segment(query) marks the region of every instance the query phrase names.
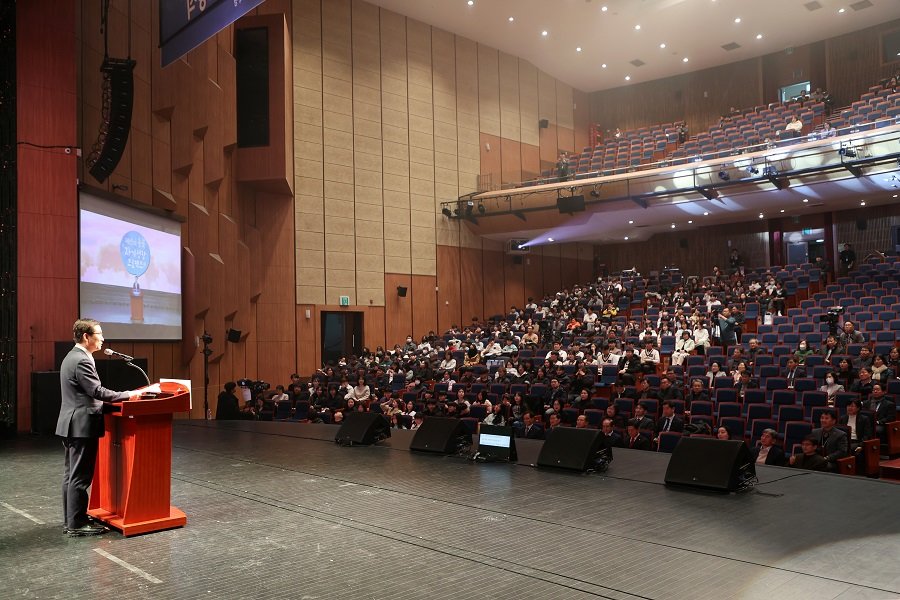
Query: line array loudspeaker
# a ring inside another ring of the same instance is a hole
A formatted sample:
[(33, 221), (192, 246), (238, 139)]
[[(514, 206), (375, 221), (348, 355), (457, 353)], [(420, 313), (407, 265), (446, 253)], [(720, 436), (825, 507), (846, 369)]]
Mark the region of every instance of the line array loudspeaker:
[(118, 165), (126, 146), (130, 130), (133, 101), (133, 72), (136, 62), (130, 59), (120, 59), (106, 58), (101, 68), (104, 78), (103, 119), (97, 141), (88, 160), (91, 175), (100, 182), (105, 181)]

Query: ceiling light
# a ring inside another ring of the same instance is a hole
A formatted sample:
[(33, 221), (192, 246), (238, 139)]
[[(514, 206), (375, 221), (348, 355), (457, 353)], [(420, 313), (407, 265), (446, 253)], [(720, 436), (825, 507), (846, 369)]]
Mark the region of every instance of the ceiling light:
[(665, 49), (666, 48), (666, 44), (664, 43), (662, 43), (658, 46), (662, 49)]
[(734, 23), (738, 24), (741, 23), (741, 19), (742, 18), (738, 17), (734, 19)]
[(861, 200), (860, 202), (860, 206), (864, 206), (866, 205), (866, 201), (865, 200)]
[(802, 202), (804, 203), (808, 203), (809, 199), (808, 201), (808, 198), (804, 198)]
[(688, 57), (684, 57), (682, 60), (682, 62), (686, 63), (690, 60), (689, 59)]
[(508, 21), (510, 22), (514, 22), (515, 18), (513, 16), (509, 16), (511, 17), (508, 17)]
[(688, 223), (689, 224), (693, 224), (693, 220), (689, 220)]
[(604, 64), (601, 64), (601, 68), (607, 68), (607, 64), (606, 63), (602, 63)]
[(761, 212), (758, 216), (758, 218), (762, 219), (764, 218), (764, 214), (762, 213)]
[(626, 75), (625, 78), (626, 81), (630, 81), (630, 75)]
[(628, 223), (630, 224), (634, 224), (634, 221), (633, 220), (629, 220)]
[(629, 236), (625, 236), (624, 239), (625, 241), (629, 240)]
[(554, 238), (550, 237), (548, 237), (548, 242), (554, 242)]
[(894, 198), (898, 198), (898, 194), (893, 194), (892, 198), (893, 197)]
[(758, 40), (762, 39), (763, 35), (761, 33), (756, 35), (756, 39)]
[(548, 36), (548, 32), (547, 30), (543, 30), (541, 33), (542, 36)]
[(602, 6), (601, 9), (602, 12), (607, 12), (608, 8), (607, 6)]
[(780, 211), (781, 213), (785, 213), (785, 209), (781, 209)]
[(839, 14), (843, 14), (845, 12), (845, 8), (840, 8), (838, 11)]
[(672, 229), (675, 229), (676, 227), (675, 223), (672, 223), (671, 226)]
[(707, 212), (706, 210), (703, 214), (704, 216), (708, 216), (709, 214), (708, 210)]
[(468, 6), (473, 6), (474, 4), (474, 0), (468, 0), (467, 2)]
[(582, 48), (580, 46), (576, 48), (576, 52), (582, 52)]
[(641, 29), (641, 25), (639, 24), (638, 24), (634, 26), (634, 28), (636, 31)]

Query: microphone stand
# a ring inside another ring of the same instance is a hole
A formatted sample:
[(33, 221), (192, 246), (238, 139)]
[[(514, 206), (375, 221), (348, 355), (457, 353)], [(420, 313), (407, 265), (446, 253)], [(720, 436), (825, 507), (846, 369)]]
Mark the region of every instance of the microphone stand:
[(141, 372), (145, 379), (147, 383), (148, 388), (151, 384), (150, 380), (146, 372), (139, 366), (130, 361), (125, 361), (125, 364), (136, 369)]

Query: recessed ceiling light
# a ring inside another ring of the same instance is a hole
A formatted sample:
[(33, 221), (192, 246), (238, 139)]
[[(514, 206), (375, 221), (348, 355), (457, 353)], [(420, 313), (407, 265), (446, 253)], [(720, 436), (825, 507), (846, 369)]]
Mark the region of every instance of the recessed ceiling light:
[(548, 237), (548, 241), (550, 242), (554, 242), (554, 238), (550, 237)]
[(625, 236), (624, 239), (625, 241), (629, 240), (629, 236)]
[(511, 17), (508, 17), (508, 21), (510, 22), (514, 22), (515, 18), (513, 16), (509, 16)]
[(582, 48), (580, 46), (576, 48), (576, 52), (582, 52)]
[(608, 9), (608, 7), (606, 6), (602, 6), (601, 9), (602, 12), (606, 12)]
[(630, 81), (630, 75), (626, 75), (625, 78), (626, 81)]
[(685, 57), (681, 60), (685, 63), (689, 62), (689, 58), (687, 57)]
[(608, 64), (605, 63), (601, 64), (601, 68), (605, 69), (606, 67), (607, 69), (607, 65)]
[(549, 32), (547, 30), (543, 30), (541, 33), (541, 35), (547, 37)]
[(764, 214), (762, 213), (761, 212), (758, 216), (758, 218), (762, 219), (764, 218)]
[(780, 211), (781, 213), (785, 213), (785, 209), (781, 209)]
[(845, 12), (845, 8), (840, 8), (838, 11), (839, 14), (843, 14)]
[(693, 220), (689, 220), (688, 223), (689, 224), (693, 224)]
[(860, 203), (861, 206), (865, 206), (866, 205), (866, 201), (865, 200), (861, 200)]
[(671, 226), (672, 229), (676, 228), (676, 227), (675, 223), (672, 223)]
[(808, 203), (809, 199), (808, 201), (808, 198), (804, 198), (802, 202), (804, 203)]
[(634, 221), (633, 220), (629, 220), (628, 223), (630, 224), (634, 224)]
[(756, 39), (759, 40), (763, 38), (763, 35), (761, 33), (756, 35)]
[(893, 197), (894, 198), (898, 198), (898, 194), (893, 194), (892, 198)]
[(708, 210), (707, 212), (706, 210), (703, 214), (704, 216), (708, 216), (709, 214)]
[(738, 17), (734, 19), (734, 23), (738, 24), (741, 23), (741, 19), (742, 18)]
[(641, 29), (641, 25), (639, 24), (635, 25), (634, 28), (635, 30), (639, 30)]
[(662, 49), (665, 49), (666, 48), (666, 44), (664, 43), (662, 43), (658, 46)]
[(467, 3), (469, 6), (473, 6), (474, 4), (474, 0), (468, 0)]

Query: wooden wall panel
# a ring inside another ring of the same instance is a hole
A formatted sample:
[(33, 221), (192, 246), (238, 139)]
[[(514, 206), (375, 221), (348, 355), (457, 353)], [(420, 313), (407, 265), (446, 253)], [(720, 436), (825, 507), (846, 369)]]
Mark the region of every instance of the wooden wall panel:
[(525, 303), (525, 292), (524, 257), (518, 256), (510, 255), (503, 253), (504, 287), (504, 308), (508, 309), (511, 305), (521, 309)]
[(490, 175), (492, 183), (492, 188), (499, 189), (503, 178), (502, 176), (503, 166), (502, 162), (503, 150), (500, 137), (482, 132), (480, 136), (480, 171), (482, 175)]
[(540, 149), (537, 145), (526, 144), (522, 143), (520, 147), (522, 162), (522, 180), (532, 179), (539, 176), (541, 171), (540, 153)]
[(460, 255), (459, 284), (461, 291), (461, 309), (462, 313), (460, 327), (470, 323), (473, 317), (484, 318), (485, 306), (483, 291), (484, 285), (482, 254), (481, 249), (467, 248), (460, 248)]
[(859, 31), (825, 41), (826, 51), (827, 88), (834, 98), (836, 107), (849, 105), (871, 86), (883, 79), (891, 77), (897, 69), (897, 62), (882, 64), (880, 53), (881, 34), (900, 29), (900, 18), (874, 27)]
[(411, 286), (410, 291), (412, 299), (412, 333), (415, 339), (419, 340), (424, 335), (431, 331), (437, 332), (438, 328), (437, 321), (437, 294), (436, 287), (437, 281), (435, 276), (413, 275), (411, 279)]
[(364, 345), (374, 352), (378, 346), (386, 347), (387, 343), (385, 331), (385, 307), (381, 306), (370, 306), (364, 315)]
[(463, 322), (462, 317), (460, 274), (460, 248), (456, 246), (438, 245), (437, 250), (437, 284), (439, 289), (437, 299), (438, 327), (441, 332), (445, 331), (454, 325), (459, 325)]
[[(887, 249), (892, 248), (891, 230), (892, 226), (897, 226), (900, 221), (900, 204), (896, 203), (886, 206), (861, 208), (834, 213), (835, 240), (840, 251), (842, 243), (848, 242), (852, 245), (860, 262), (868, 255), (876, 251), (883, 252)], [(864, 229), (860, 229), (860, 225), (865, 225)]]
[(484, 249), (482, 253), (483, 267), (483, 279), (482, 284), (484, 303), (484, 313), (482, 317), (486, 319), (492, 316), (505, 314), (508, 306), (504, 304), (504, 252)]
[(541, 246), (541, 250), (543, 257), (543, 287), (545, 295), (562, 289), (562, 269), (560, 253), (560, 245), (552, 245)]
[(524, 256), (524, 293), (525, 299), (532, 298), (537, 302), (544, 296), (543, 273), (543, 258), (539, 248), (535, 248), (530, 255)]
[(500, 140), (501, 158), (501, 182), (504, 187), (517, 183), (523, 180), (522, 174), (523, 168), (523, 160), (519, 142), (514, 140), (504, 138)]
[[(412, 333), (413, 329), (412, 304), (412, 286), (411, 275), (386, 273), (385, 278), (385, 332), (387, 345), (391, 346), (404, 340), (406, 336)], [(399, 285), (408, 288), (406, 297), (399, 297), (396, 290)]]

